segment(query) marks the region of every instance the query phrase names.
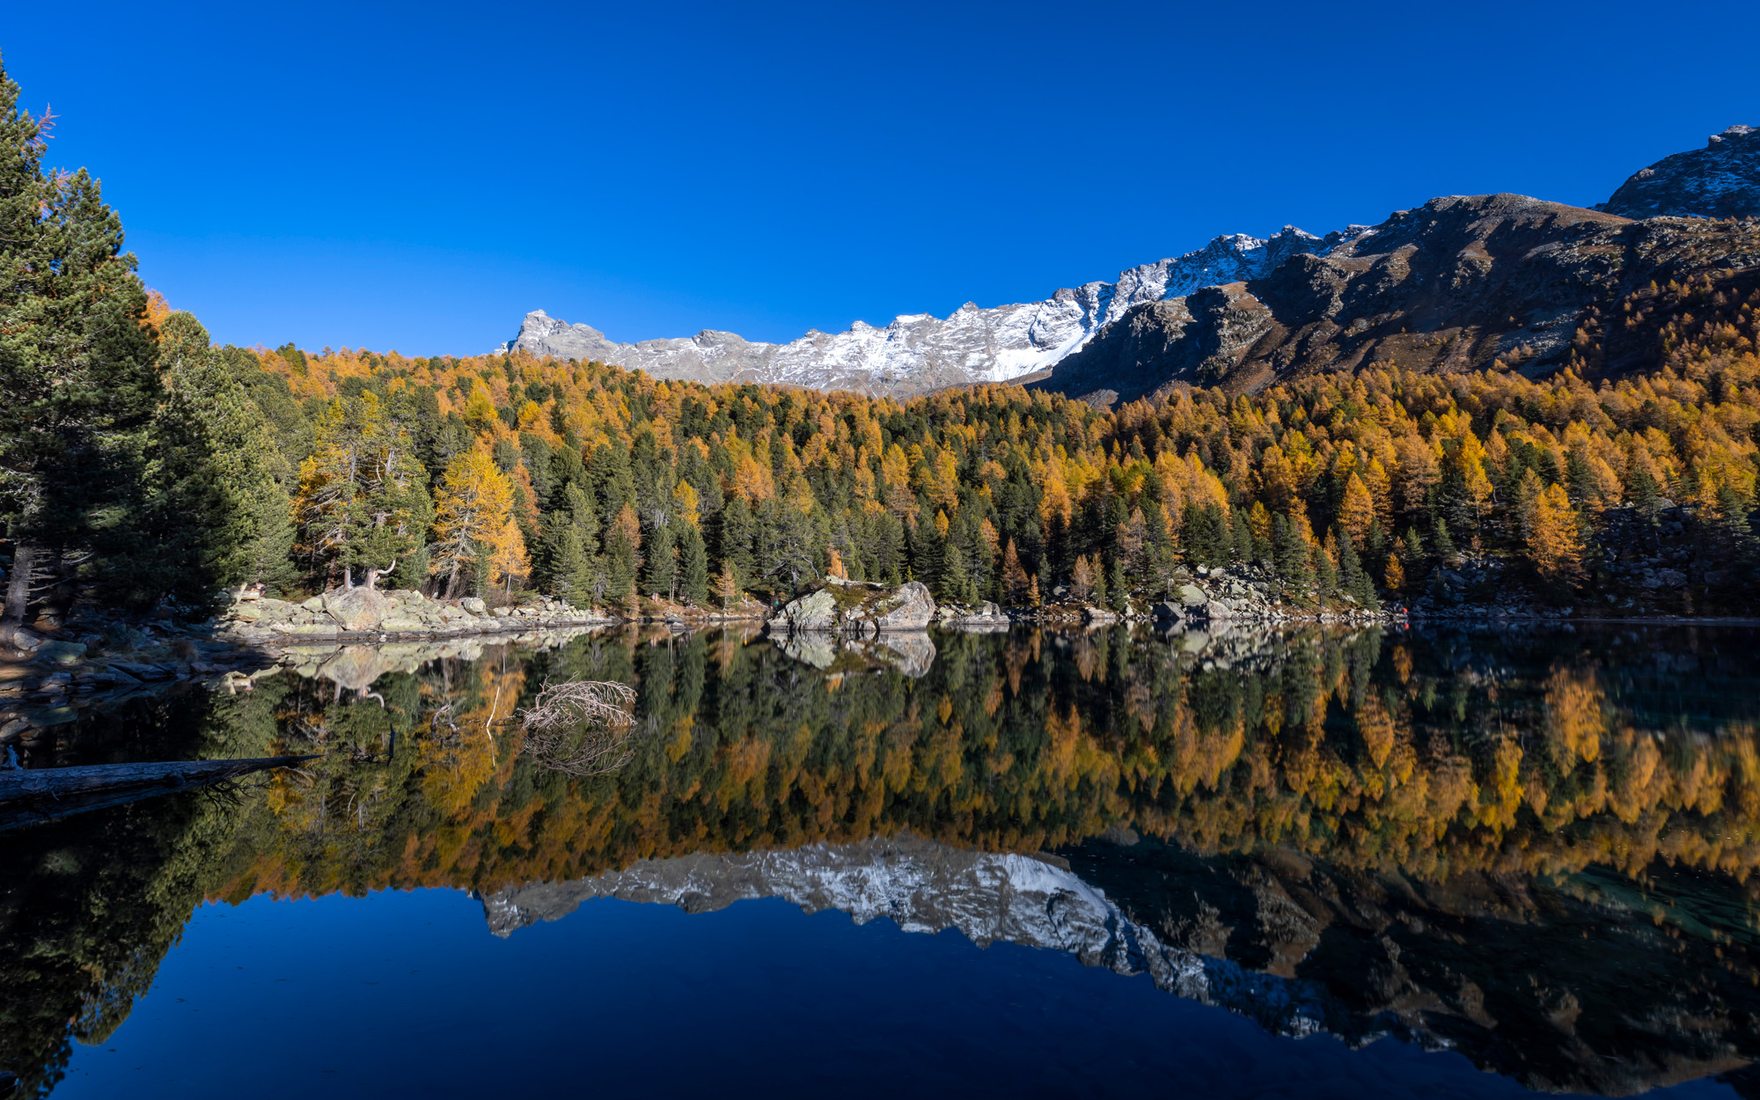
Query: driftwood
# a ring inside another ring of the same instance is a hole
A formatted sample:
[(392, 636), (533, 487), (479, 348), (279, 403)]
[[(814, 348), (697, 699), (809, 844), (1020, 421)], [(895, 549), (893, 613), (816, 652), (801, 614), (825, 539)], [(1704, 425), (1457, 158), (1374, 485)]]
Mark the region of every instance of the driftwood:
[(530, 706), (517, 712), (525, 734), (522, 750), (544, 767), (581, 777), (609, 774), (620, 769), (633, 755), (629, 740), (634, 721), (635, 691), (618, 682), (582, 680), (544, 686)]
[(78, 813), (111, 807), (160, 795), (203, 788), (269, 768), (287, 766), (314, 758), (310, 756), (284, 756), (225, 760), (159, 762), (0, 771), (0, 831), (57, 820)]

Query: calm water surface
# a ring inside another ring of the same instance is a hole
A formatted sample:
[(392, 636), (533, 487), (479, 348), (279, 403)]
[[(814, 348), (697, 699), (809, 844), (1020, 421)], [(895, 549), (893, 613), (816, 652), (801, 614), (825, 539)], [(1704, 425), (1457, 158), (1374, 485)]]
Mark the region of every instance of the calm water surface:
[[(1607, 627), (1508, 635), (1451, 631), (1209, 638), (1148, 633), (939, 635), (866, 650), (782, 649), (758, 637), (617, 632), (527, 646), (379, 647), (312, 653), (239, 696), (195, 691), (146, 696), (41, 732), (25, 748), (27, 765), (314, 752), (320, 759), (225, 791), (167, 797), (6, 834), (0, 889), (0, 1068), (19, 1076), (21, 1096), (646, 1093), (894, 1094), (975, 1091), (1028, 1095), (1511, 1096), (1539, 1092), (1759, 1096), (1760, 635), (1748, 630)], [(635, 685), (637, 726), (580, 768), (581, 743), (536, 744), (508, 720), (544, 683), (585, 677)]]

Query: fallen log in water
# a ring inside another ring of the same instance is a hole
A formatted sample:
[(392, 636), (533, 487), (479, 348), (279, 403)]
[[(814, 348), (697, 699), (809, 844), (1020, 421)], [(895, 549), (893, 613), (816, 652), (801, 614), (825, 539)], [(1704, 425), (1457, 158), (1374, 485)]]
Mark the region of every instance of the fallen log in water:
[(77, 813), (106, 808), (160, 795), (202, 788), (270, 768), (287, 766), (315, 758), (310, 756), (282, 756), (276, 757), (221, 760), (155, 762), (0, 771), (0, 831), (56, 820)]

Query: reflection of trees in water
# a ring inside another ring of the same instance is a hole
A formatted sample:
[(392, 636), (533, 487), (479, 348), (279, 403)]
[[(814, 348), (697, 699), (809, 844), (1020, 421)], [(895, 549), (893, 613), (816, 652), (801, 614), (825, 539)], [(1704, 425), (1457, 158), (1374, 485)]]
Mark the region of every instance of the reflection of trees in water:
[[(1695, 658), (1723, 708), (1676, 718), (1658, 710), (1644, 642), (1604, 663), (1572, 643), (1567, 657), (1487, 639), (1292, 638), (1270, 648), (1213, 646), (1193, 654), (1119, 632), (1070, 638), (949, 636), (926, 677), (826, 677), (769, 649), (707, 637), (639, 641), (599, 636), (524, 661), (494, 658), (385, 677), (374, 688), (386, 703), (340, 700), (301, 682), (285, 685), (278, 711), (285, 749), (330, 752), (310, 773), (281, 775), (232, 866), (238, 887), (304, 892), (429, 883), (488, 889), (534, 879), (576, 877), (643, 856), (856, 838), (901, 829), (987, 847), (1033, 848), (1072, 842), (1123, 823), (1212, 852), (1289, 847), (1340, 865), (1438, 879), (1463, 870), (1566, 873), (1605, 863), (1635, 874), (1659, 859), (1747, 878), (1760, 860), (1760, 770), (1750, 674), (1708, 650)], [(629, 759), (616, 776), (571, 780), (521, 759), (524, 733), (501, 720), (530, 703), (535, 684), (583, 679), (630, 682), (637, 693)]]
[[(1301, 852), (1339, 870), (1443, 883), (1469, 876), (1567, 875), (1601, 865), (1643, 876), (1660, 863), (1727, 873), (1716, 937), (1743, 946), (1722, 964), (1750, 975), (1760, 837), (1760, 706), (1746, 637), (1720, 651), (1717, 638), (1618, 634), (1561, 640), (1460, 635), (1414, 638), (1293, 636), (1268, 647), (1219, 639), (1193, 647), (1117, 632), (1082, 635), (938, 636), (939, 656), (920, 679), (881, 673), (836, 678), (729, 636), (588, 636), (528, 659), (492, 649), (479, 661), (448, 659), (376, 679), (371, 698), (340, 696), (328, 682), (286, 676), (260, 681), (254, 693), (159, 715), (159, 729), (199, 740), (212, 756), (323, 751), (306, 769), (280, 773), (234, 813), (183, 800), (140, 807), (79, 829), (34, 836), (29, 876), (6, 897), (4, 936), (67, 964), (16, 976), (43, 1011), (0, 1035), (0, 1067), (56, 1062), (18, 1036), (57, 1035), (82, 1003), (111, 1006), (93, 1018), (117, 1019), (199, 896), (333, 893), (431, 884), (476, 889), (577, 878), (647, 857), (858, 839), (902, 831), (985, 848), (1033, 849), (1070, 844), (1126, 825), (1210, 853)], [(629, 760), (613, 775), (574, 777), (540, 766), (511, 717), (544, 684), (583, 679), (627, 682), (637, 693)]]

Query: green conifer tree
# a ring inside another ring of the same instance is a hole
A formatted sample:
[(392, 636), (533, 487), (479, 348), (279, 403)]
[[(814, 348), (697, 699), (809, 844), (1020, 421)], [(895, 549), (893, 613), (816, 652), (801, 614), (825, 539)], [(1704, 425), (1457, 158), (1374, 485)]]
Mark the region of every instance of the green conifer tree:
[(0, 400), (0, 537), (13, 551), (0, 633), (18, 629), (44, 589), (38, 582), (56, 579), (65, 561), (78, 556), (101, 578), (133, 590), (127, 571), (152, 552), (153, 533), (138, 528), (142, 459), (149, 423), (159, 394), (153, 333), (145, 321), (146, 293), (135, 273), (135, 258), (124, 251), (120, 219), (102, 202), (98, 184), (85, 172), (51, 173), (43, 166), (48, 134), (41, 122), (19, 108), (20, 88), (0, 68)]

